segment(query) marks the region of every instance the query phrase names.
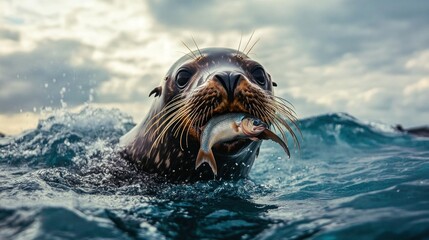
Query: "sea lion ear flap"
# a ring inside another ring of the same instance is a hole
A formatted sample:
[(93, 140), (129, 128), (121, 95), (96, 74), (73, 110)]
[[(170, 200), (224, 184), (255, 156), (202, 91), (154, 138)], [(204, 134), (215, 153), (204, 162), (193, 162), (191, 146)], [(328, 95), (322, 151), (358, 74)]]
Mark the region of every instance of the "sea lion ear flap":
[(155, 94), (154, 97), (157, 97), (161, 95), (162, 91), (162, 87), (160, 86), (155, 88), (150, 92), (149, 97), (153, 94)]
[[(276, 82), (272, 81), (272, 83), (273, 87), (277, 87), (278, 86)], [(267, 74), (268, 76), (271, 81), (271, 76), (268, 72)]]

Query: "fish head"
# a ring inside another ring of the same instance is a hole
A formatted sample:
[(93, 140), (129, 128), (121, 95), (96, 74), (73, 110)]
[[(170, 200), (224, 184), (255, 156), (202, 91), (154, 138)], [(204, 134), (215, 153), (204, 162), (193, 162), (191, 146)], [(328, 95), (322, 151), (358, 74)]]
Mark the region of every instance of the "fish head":
[(245, 117), (241, 122), (241, 127), (242, 131), (245, 135), (249, 137), (253, 137), (258, 135), (268, 128), (268, 125), (261, 120), (257, 118), (251, 117)]

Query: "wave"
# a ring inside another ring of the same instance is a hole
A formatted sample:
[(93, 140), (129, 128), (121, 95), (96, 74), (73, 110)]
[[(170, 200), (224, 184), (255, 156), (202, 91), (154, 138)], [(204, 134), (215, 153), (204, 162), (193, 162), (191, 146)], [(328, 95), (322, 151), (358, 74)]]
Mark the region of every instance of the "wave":
[[(5, 138), (0, 143), (0, 162), (15, 165), (25, 164), (32, 167), (40, 167), (69, 166), (80, 162), (79, 156), (85, 155), (92, 156), (104, 151), (113, 152), (120, 137), (131, 129), (135, 125), (131, 117), (117, 110), (110, 110), (87, 107), (76, 113), (64, 111), (57, 111), (46, 119), (40, 120), (36, 129), (27, 131), (18, 135)], [(311, 149), (311, 151), (339, 147), (360, 150), (378, 147), (385, 145), (389, 146), (408, 143), (412, 137), (386, 125), (360, 121), (352, 116), (344, 113), (333, 113), (299, 120), (299, 125), (302, 133), (301, 144), (304, 150)]]
[(59, 111), (40, 121), (37, 128), (18, 135), (0, 138), (0, 203), (0, 238), (56, 237), (85, 238), (97, 237), (135, 239), (215, 238), (219, 237), (272, 239), (285, 238), (349, 238), (351, 233), (368, 233), (368, 238), (420, 238), (429, 234), (425, 225), (429, 216), (428, 205), (429, 139), (414, 137), (395, 130), (388, 125), (361, 121), (345, 113), (334, 113), (303, 119), (299, 122), (302, 133), (301, 150), (295, 148), (290, 161), (276, 143), (265, 141), (249, 178), (238, 181), (211, 181), (180, 185), (165, 183), (160, 179), (139, 172), (119, 155), (118, 139), (135, 125), (131, 117), (118, 110), (107, 110), (88, 107), (77, 113)]

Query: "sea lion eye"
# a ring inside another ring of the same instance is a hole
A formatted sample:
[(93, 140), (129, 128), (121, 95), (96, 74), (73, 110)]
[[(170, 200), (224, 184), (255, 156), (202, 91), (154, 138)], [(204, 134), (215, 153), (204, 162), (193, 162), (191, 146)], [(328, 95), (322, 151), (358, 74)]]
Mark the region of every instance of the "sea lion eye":
[(266, 75), (264, 70), (260, 67), (256, 68), (256, 69), (252, 71), (252, 75), (254, 79), (255, 79), (257, 83), (261, 85), (265, 85), (266, 81)]
[(192, 76), (192, 73), (185, 69), (179, 71), (176, 77), (176, 82), (179, 88), (181, 88), (185, 87), (187, 83), (188, 83)]

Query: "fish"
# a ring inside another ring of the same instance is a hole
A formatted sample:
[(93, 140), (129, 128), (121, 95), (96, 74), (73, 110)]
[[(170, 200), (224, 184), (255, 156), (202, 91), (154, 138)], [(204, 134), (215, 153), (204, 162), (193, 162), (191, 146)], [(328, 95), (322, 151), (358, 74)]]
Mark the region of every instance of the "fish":
[(211, 168), (214, 175), (217, 175), (217, 165), (211, 148), (217, 143), (226, 142), (232, 140), (243, 139), (247, 138), (256, 141), (263, 139), (269, 139), (276, 142), (281, 145), (290, 158), (290, 153), (287, 145), (284, 141), (271, 131), (268, 129), (269, 127), (265, 122), (255, 117), (242, 113), (230, 113), (213, 117), (202, 129), (202, 133), (200, 139), (200, 148), (196, 159), (195, 168), (196, 170), (204, 163), (208, 163)]

